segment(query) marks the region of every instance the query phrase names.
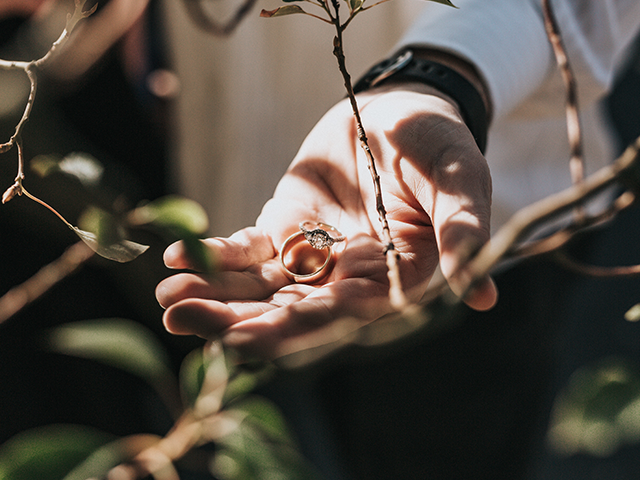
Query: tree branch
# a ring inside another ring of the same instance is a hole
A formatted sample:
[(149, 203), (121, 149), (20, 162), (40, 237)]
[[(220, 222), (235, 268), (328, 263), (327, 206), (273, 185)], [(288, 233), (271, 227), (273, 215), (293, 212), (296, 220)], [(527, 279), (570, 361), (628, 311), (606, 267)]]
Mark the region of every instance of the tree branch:
[(367, 136), (361, 119), (350, 76), (347, 69), (343, 46), (342, 34), (346, 25), (340, 25), (338, 0), (331, 0), (333, 5), (336, 31), (333, 53), (337, 60), (351, 106), (356, 123), (358, 140), (367, 160), (368, 167), (373, 183), (376, 202), (376, 209), (382, 228), (382, 239), (385, 245), (384, 253), (387, 261), (388, 277), (390, 286), (389, 297), (391, 304), (396, 310), (401, 311), (409, 306), (409, 302), (403, 290), (398, 265), (399, 257), (392, 239), (382, 195), (380, 180), (376, 167), (375, 159), (369, 146)]

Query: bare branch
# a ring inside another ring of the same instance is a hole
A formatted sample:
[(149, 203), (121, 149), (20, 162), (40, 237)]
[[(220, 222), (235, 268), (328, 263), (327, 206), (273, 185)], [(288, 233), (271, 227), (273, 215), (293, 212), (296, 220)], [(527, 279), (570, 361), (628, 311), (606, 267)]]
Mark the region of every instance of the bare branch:
[(547, 34), (553, 49), (557, 64), (565, 85), (567, 100), (566, 110), (568, 137), (570, 149), (570, 156), (569, 165), (571, 176), (573, 183), (578, 183), (584, 179), (584, 164), (582, 140), (582, 132), (579, 113), (576, 82), (563, 43), (557, 22), (549, 0), (542, 0), (545, 26)]
[[(29, 118), (35, 101), (37, 86), (37, 77), (33, 68), (34, 64), (31, 62), (27, 63), (21, 62), (11, 62), (11, 65), (16, 66), (15, 68), (22, 69), (28, 77), (30, 84), (30, 92), (21, 118), (17, 125), (16, 125), (14, 134), (10, 137), (9, 141), (1, 145), (0, 146), (0, 153), (3, 153), (11, 149), (15, 145), (16, 141), (20, 137), (25, 125)], [(19, 164), (19, 171), (18, 176), (24, 172), (23, 167)], [(23, 159), (19, 153), (19, 162)], [(0, 60), (0, 68), (2, 65), (3, 60)]]
[(382, 191), (374, 157), (368, 144), (367, 136), (361, 119), (350, 76), (347, 70), (343, 47), (342, 34), (346, 25), (340, 25), (338, 0), (331, 0), (333, 5), (336, 31), (333, 53), (337, 60), (351, 106), (356, 123), (358, 139), (367, 159), (369, 171), (373, 182), (376, 201), (376, 208), (382, 228), (382, 239), (385, 245), (384, 251), (387, 263), (389, 284), (390, 284), (389, 297), (391, 304), (396, 310), (401, 311), (409, 307), (409, 302), (403, 290), (398, 266), (399, 256), (392, 239), (382, 195)]
[(14, 287), (0, 298), (0, 324), (10, 318), (27, 305), (41, 296), (56, 284), (74, 272), (85, 262), (93, 256), (94, 252), (82, 242), (77, 242), (66, 250), (63, 255), (51, 263), (43, 267), (33, 276), (20, 285)]
[(548, 197), (518, 211), (496, 234), (481, 250), (477, 256), (470, 262), (468, 269), (471, 273), (470, 288), (481, 279), (513, 250), (514, 246), (536, 227), (544, 222), (557, 217), (596, 195), (617, 182), (634, 190), (640, 190), (640, 175), (638, 174), (640, 150), (640, 137), (611, 165), (603, 168), (586, 179), (582, 182), (554, 195)]
[(68, 15), (65, 28), (60, 36), (52, 45), (46, 54), (38, 60), (30, 61), (9, 61), (0, 59), (0, 69), (9, 70), (20, 70), (24, 71), (28, 78), (30, 83), (30, 93), (22, 116), (16, 127), (15, 132), (8, 142), (0, 145), (0, 153), (4, 153), (12, 148), (23, 129), (30, 116), (36, 95), (37, 87), (37, 76), (34, 70), (42, 68), (48, 64), (53, 56), (65, 43), (78, 22), (94, 13), (97, 8), (97, 2), (89, 11), (84, 11), (84, 6), (87, 0), (75, 0), (75, 9), (73, 14)]
[(575, 222), (545, 238), (519, 246), (515, 246), (509, 255), (512, 257), (520, 258), (544, 254), (560, 248), (573, 239), (575, 235), (585, 229), (599, 225), (611, 220), (620, 212), (634, 204), (637, 196), (631, 192), (626, 191), (613, 201), (611, 205), (599, 214), (582, 218)]
[(63, 31), (57, 40), (52, 45), (48, 52), (42, 57), (34, 62), (33, 63), (37, 68), (41, 68), (45, 66), (68, 39), (78, 22), (94, 13), (98, 6), (98, 2), (89, 10), (85, 11), (84, 6), (87, 0), (75, 0), (75, 9), (73, 13), (68, 15), (66, 25)]
[(640, 265), (607, 267), (587, 264), (572, 258), (566, 251), (558, 250), (553, 253), (553, 259), (558, 262), (561, 266), (581, 275), (602, 278), (625, 277), (640, 276)]

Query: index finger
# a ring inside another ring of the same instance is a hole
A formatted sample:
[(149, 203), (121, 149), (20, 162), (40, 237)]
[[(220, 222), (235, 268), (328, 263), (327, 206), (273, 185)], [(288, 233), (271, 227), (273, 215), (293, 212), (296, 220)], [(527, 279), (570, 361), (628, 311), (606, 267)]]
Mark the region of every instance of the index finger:
[[(213, 254), (218, 262), (219, 268), (228, 271), (242, 271), (257, 263), (263, 262), (275, 257), (276, 253), (271, 237), (261, 229), (254, 227), (248, 227), (237, 232), (227, 238), (215, 237), (202, 240)], [(183, 242), (179, 241), (171, 245), (165, 250), (163, 258), (166, 266), (175, 269), (194, 268), (188, 257)]]

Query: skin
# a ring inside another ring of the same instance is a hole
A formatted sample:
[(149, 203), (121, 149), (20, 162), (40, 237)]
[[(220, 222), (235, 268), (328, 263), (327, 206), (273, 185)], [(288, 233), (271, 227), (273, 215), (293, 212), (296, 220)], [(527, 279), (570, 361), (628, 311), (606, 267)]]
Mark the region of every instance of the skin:
[[(181, 272), (162, 281), (157, 288), (157, 299), (166, 310), (163, 317), (165, 328), (175, 334), (193, 334), (209, 339), (218, 338), (248, 358), (270, 359), (333, 341), (389, 312), (387, 271), (370, 173), (356, 136), (352, 112), (344, 100), (329, 111), (311, 131), (253, 227), (241, 230), (228, 238), (212, 238), (204, 241), (220, 261), (222, 272), (214, 277)], [(491, 180), (488, 167), (453, 100), (422, 84), (403, 84), (377, 88), (358, 96), (362, 117), (377, 165), (392, 236), (400, 257), (399, 264), (403, 286), (411, 300), (417, 301), (424, 292), (438, 264), (455, 293), (460, 291), (454, 274), (471, 248), (477, 248), (488, 240), (491, 197)], [(284, 240), (298, 229), (299, 221), (316, 220), (332, 224), (347, 236), (347, 241), (333, 247), (336, 261), (330, 275), (317, 285), (294, 284), (285, 274), (276, 255)], [(492, 279), (486, 277), (464, 300), (473, 309), (486, 310), (494, 306), (498, 295)], [(167, 248), (163, 259), (169, 268), (182, 269), (192, 267), (180, 242)], [(345, 317), (352, 317), (349, 323), (340, 322)]]
[(51, 0), (0, 0), (0, 18), (3, 18), (13, 16), (29, 16), (35, 13), (42, 5), (51, 3)]

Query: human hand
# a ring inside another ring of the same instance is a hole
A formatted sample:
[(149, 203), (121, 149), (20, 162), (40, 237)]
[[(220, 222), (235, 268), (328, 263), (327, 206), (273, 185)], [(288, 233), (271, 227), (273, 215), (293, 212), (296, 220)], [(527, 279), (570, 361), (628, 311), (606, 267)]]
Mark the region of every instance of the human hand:
[[(391, 311), (388, 300), (387, 267), (379, 234), (380, 226), (371, 176), (356, 136), (352, 113), (346, 100), (330, 110), (312, 130), (254, 226), (240, 231), (227, 239), (213, 238), (204, 241), (220, 261), (222, 272), (213, 277), (186, 273), (175, 274), (159, 284), (156, 297), (166, 310), (163, 320), (168, 331), (178, 334), (195, 334), (205, 338), (220, 337), (228, 345), (250, 357), (273, 358), (333, 341), (349, 332), (334, 328), (340, 318), (352, 317), (348, 328), (357, 328)], [(457, 273), (469, 250), (480, 246), (489, 239), (491, 183), (488, 167), (455, 106), (447, 99), (421, 84), (403, 86), (401, 90), (384, 87), (359, 96), (360, 110), (376, 162), (393, 241), (400, 257), (399, 266), (402, 283), (410, 299), (416, 301), (422, 296), (438, 264), (454, 291), (461, 291)], [(298, 223), (306, 220), (326, 222), (338, 228), (348, 239), (336, 246), (335, 264), (326, 278), (317, 285), (296, 284), (285, 273), (278, 259), (278, 251), (287, 237), (298, 230)], [(464, 300), (470, 306), (481, 311), (492, 307), (498, 295), (489, 277), (476, 286)], [(180, 242), (165, 251), (165, 264), (172, 269), (191, 267)]]

